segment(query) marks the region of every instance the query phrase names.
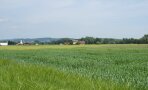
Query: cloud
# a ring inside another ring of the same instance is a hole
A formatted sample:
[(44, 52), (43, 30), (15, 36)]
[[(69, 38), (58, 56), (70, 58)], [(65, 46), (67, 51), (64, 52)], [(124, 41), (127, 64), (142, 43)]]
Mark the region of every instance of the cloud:
[(7, 22), (9, 20), (7, 18), (1, 17), (0, 18), (0, 23)]
[[(125, 20), (126, 18), (141, 17), (148, 16), (148, 12), (145, 11), (148, 9), (147, 3), (148, 5), (148, 1), (146, 0), (130, 0), (132, 1), (127, 0), (123, 1), (124, 0), (111, 0), (113, 1), (107, 0), (80, 0), (82, 1), (76, 0), (32, 0), (0, 0), (1, 4), (3, 4), (3, 6), (0, 6), (1, 7), (5, 6), (5, 7), (9, 8), (8, 12), (12, 12), (10, 13), (14, 15), (9, 17), (11, 17), (15, 20), (17, 20), (32, 24), (35, 24), (61, 21), (66, 22), (75, 22), (79, 21), (81, 24), (83, 20), (84, 22), (90, 20), (95, 22), (97, 20), (102, 20), (120, 19), (118, 18)], [(13, 5), (13, 9), (12, 7)]]
[(30, 2), (28, 2), (32, 0), (1, 0), (0, 1), (0, 9), (7, 9), (5, 10), (9, 9), (8, 10), (10, 9), (14, 9), (27, 6), (27, 4), (30, 4)]
[(18, 29), (20, 27), (16, 25), (14, 25), (9, 28), (11, 29)]
[[(134, 30), (138, 30), (136, 31), (143, 29), (143, 32), (139, 32), (141, 33), (145, 33), (147, 28), (148, 28), (146, 24), (148, 23), (148, 11), (147, 13), (148, 7), (148, 0), (0, 0), (0, 12), (1, 16), (6, 16), (4, 17), (0, 17), (0, 22), (8, 22), (3, 24), (5, 24), (6, 25), (1, 25), (0, 29), (3, 30), (2, 27), (9, 30), (14, 29), (13, 32), (16, 28), (17, 33), (23, 33), (25, 37), (25, 33), (27, 29), (31, 35), (35, 33), (36, 33), (37, 35), (36, 30), (43, 30), (40, 34), (44, 35), (50, 32), (54, 34), (51, 35), (56, 35), (60, 37), (59, 35), (65, 35), (65, 33), (70, 36), (74, 35), (73, 32), (79, 34), (79, 37), (81, 34), (86, 35), (98, 35), (98, 33), (104, 33), (101, 35), (109, 35), (108, 33), (116, 32), (120, 32), (118, 34), (129, 31), (133, 32)], [(58, 34), (56, 33), (59, 32)]]
[(36, 8), (38, 9), (33, 9), (33, 13), (31, 13), (26, 16), (26, 20), (30, 23), (35, 23), (33, 24), (48, 22), (52, 22), (63, 21), (67, 22), (84, 21), (84, 22), (87, 20), (100, 20), (120, 19), (118, 18), (123, 19), (127, 18), (147, 16), (148, 14), (146, 11), (148, 8), (147, 6), (148, 2), (148, 1), (144, 1), (146, 0), (132, 2), (130, 1), (112, 0), (114, 1), (104, 0), (85, 0), (80, 1), (76, 0), (58, 0), (50, 1), (52, 0), (46, 1), (48, 0), (42, 0), (44, 1), (40, 2), (40, 7)]
[(44, 8), (59, 8), (68, 6), (74, 2), (74, 0), (0, 0), (0, 8), (4, 8), (7, 9), (12, 8), (10, 9), (14, 8), (17, 9), (15, 8), (25, 7), (29, 6), (27, 7), (31, 7), (34, 8), (32, 7), (37, 8), (41, 7)]

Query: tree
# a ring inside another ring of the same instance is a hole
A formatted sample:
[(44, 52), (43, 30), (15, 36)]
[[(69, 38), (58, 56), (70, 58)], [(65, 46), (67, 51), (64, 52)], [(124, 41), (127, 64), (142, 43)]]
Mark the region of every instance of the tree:
[(141, 43), (146, 44), (148, 44), (148, 34), (144, 35), (141, 39)]
[(16, 45), (17, 43), (13, 41), (8, 41), (8, 45)]
[(85, 41), (86, 44), (95, 44), (95, 41), (96, 39), (92, 37), (84, 37), (86, 38), (81, 38), (82, 41)]
[(100, 38), (96, 38), (95, 40), (95, 44), (101, 44), (102, 43), (102, 39)]
[(73, 43), (72, 39), (68, 38), (63, 38), (59, 40), (54, 42), (56, 44), (62, 44), (60, 43), (65, 44), (73, 44)]
[(42, 43), (38, 40), (35, 40), (34, 42), (35, 44), (39, 44)]

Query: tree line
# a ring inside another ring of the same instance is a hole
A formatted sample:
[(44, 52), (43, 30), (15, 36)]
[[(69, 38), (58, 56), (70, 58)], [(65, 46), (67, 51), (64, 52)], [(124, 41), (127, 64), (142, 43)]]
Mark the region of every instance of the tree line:
[[(81, 41), (85, 41), (85, 44), (148, 44), (148, 34), (145, 35), (141, 38), (137, 39), (131, 38), (115, 39), (111, 38), (100, 38), (88, 37), (84, 37), (77, 40)], [(57, 41), (51, 42), (51, 44), (58, 44), (63, 43), (72, 44), (73, 43), (73, 39), (67, 38), (63, 38)]]
[[(148, 44), (148, 34), (147, 34), (142, 37), (138, 39), (130, 38), (117, 39), (109, 38), (98, 38), (90, 37), (86, 36), (88, 37), (84, 37), (76, 40), (80, 41), (84, 41), (86, 45), (87, 44)], [(68, 38), (62, 38), (60, 39), (55, 41), (47, 42), (40, 42), (36, 40), (37, 41), (32, 42), (32, 44), (36, 44), (37, 43), (42, 45), (47, 44), (65, 44), (72, 45), (73, 44), (73, 40), (74, 40), (76, 39)], [(12, 41), (8, 41), (9, 45), (16, 45), (17, 43), (18, 42)]]
[(148, 44), (148, 34), (146, 35), (145, 35), (141, 38), (137, 39), (131, 38), (115, 39), (109, 38), (99, 38), (89, 37), (81, 38), (82, 41), (83, 39), (86, 43), (87, 44)]

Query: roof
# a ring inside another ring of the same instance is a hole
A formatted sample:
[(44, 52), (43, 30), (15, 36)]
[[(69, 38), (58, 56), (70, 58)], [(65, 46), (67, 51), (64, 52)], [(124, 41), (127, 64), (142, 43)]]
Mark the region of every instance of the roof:
[(8, 43), (8, 41), (0, 41), (0, 43)]

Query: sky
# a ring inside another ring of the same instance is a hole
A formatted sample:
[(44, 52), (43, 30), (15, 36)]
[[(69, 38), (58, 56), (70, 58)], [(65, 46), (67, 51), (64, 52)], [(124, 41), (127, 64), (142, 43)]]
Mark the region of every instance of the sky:
[(148, 34), (148, 0), (0, 0), (0, 39), (24, 38), (29, 38), (50, 37), (59, 38), (63, 37), (78, 38), (88, 36), (98, 37), (105, 38), (139, 38), (143, 36), (144, 34)]

